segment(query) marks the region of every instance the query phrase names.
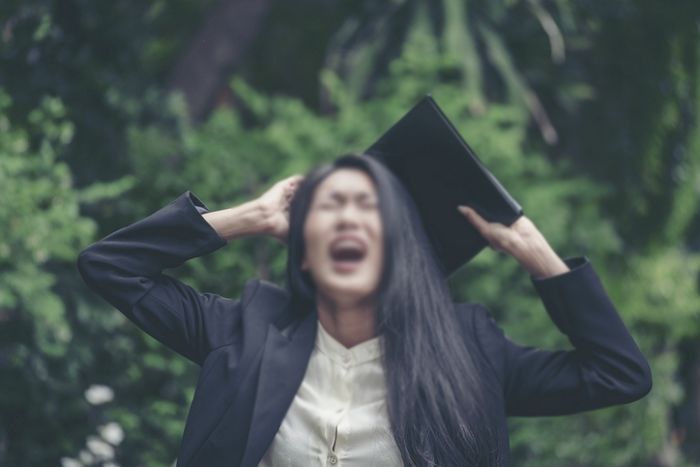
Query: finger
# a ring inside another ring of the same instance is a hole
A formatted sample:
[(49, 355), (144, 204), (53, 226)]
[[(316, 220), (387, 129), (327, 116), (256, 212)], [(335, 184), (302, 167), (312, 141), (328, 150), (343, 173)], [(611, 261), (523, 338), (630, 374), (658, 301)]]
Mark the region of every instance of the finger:
[(291, 187), (296, 187), (300, 183), (304, 176), (298, 175), (294, 175), (289, 177), (282, 179), (276, 182), (275, 186), (283, 187), (283, 188), (287, 189)]
[(303, 179), (304, 178), (303, 175), (297, 174), (296, 174), (287, 178), (286, 181), (290, 184), (291, 184), (295, 185), (300, 183)]
[(487, 228), (489, 223), (485, 220), (473, 209), (467, 206), (461, 205), (457, 208), (474, 226), (483, 235)]
[(293, 176), (288, 178), (283, 181), (284, 185), (285, 191), (291, 195), (293, 195), (299, 187), (303, 179), (303, 176)]
[(284, 200), (287, 206), (291, 203), (291, 201), (294, 197), (304, 177), (300, 175), (294, 175), (282, 181), (283, 187), (283, 192)]
[(296, 175), (289, 177), (280, 181), (280, 184), (287, 190), (295, 190), (300, 184), (303, 179), (303, 176), (299, 175)]

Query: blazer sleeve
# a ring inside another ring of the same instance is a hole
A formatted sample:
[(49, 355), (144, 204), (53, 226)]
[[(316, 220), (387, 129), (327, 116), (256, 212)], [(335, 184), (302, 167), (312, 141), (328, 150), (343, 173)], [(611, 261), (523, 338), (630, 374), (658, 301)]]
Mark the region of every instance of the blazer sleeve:
[(177, 267), (189, 259), (210, 253), (225, 245), (226, 241), (220, 237), (200, 215), (207, 209), (192, 193), (186, 192), (164, 208), (137, 222), (113, 233), (82, 251), (78, 259), (78, 268), (87, 285), (120, 311), (143, 330), (167, 346), (200, 365), (211, 350), (231, 343), (240, 337), (242, 311), (258, 289), (259, 281), (252, 280), (246, 284), (241, 299), (234, 300), (208, 293), (200, 293), (189, 286), (163, 273), (164, 269)]
[(478, 304), (472, 314), (478, 343), (501, 382), (503, 388), (507, 415), (525, 416), (564, 415), (634, 401), (646, 395), (651, 389), (651, 372), (649, 366), (610, 300), (593, 268), (586, 258), (574, 258), (565, 260), (571, 270), (563, 274), (543, 279), (531, 279), (549, 315), (560, 331), (566, 334), (574, 349), (554, 351), (519, 345), (509, 340), (484, 307)]

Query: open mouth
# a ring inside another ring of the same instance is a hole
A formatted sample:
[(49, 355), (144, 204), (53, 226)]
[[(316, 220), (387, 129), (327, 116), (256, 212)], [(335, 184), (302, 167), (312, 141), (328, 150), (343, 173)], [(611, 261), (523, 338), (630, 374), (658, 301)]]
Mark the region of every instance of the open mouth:
[(367, 253), (367, 249), (365, 245), (361, 240), (353, 238), (341, 238), (331, 243), (330, 250), (330, 255), (333, 261), (334, 268), (340, 272), (348, 272), (354, 270), (364, 259)]

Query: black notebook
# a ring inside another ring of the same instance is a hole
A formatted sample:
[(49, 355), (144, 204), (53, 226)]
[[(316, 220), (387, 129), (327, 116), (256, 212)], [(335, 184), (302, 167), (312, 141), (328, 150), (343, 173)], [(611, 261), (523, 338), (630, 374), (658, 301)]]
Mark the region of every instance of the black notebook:
[(461, 136), (433, 99), (427, 95), (364, 152), (376, 158), (389, 167), (402, 182), (412, 196), (421, 216), (426, 230), (440, 263), (448, 276), (470, 260), (488, 244), (470, 223), (457, 209), (457, 205), (469, 205), (488, 221), (510, 225), (523, 214), (522, 208), (482, 163)]

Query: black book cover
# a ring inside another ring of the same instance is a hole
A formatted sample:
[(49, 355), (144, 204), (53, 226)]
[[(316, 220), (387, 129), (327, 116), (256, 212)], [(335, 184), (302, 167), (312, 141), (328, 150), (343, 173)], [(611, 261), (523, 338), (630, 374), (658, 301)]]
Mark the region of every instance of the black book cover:
[(511, 225), (524, 213), (521, 207), (477, 157), (431, 96), (426, 96), (365, 151), (367, 155), (375, 157), (390, 168), (398, 177), (412, 196), (421, 216), (428, 235), (441, 264), (448, 276), (470, 260), (487, 245), (486, 241), (462, 214), (457, 209), (457, 205), (469, 205), (488, 221)]

